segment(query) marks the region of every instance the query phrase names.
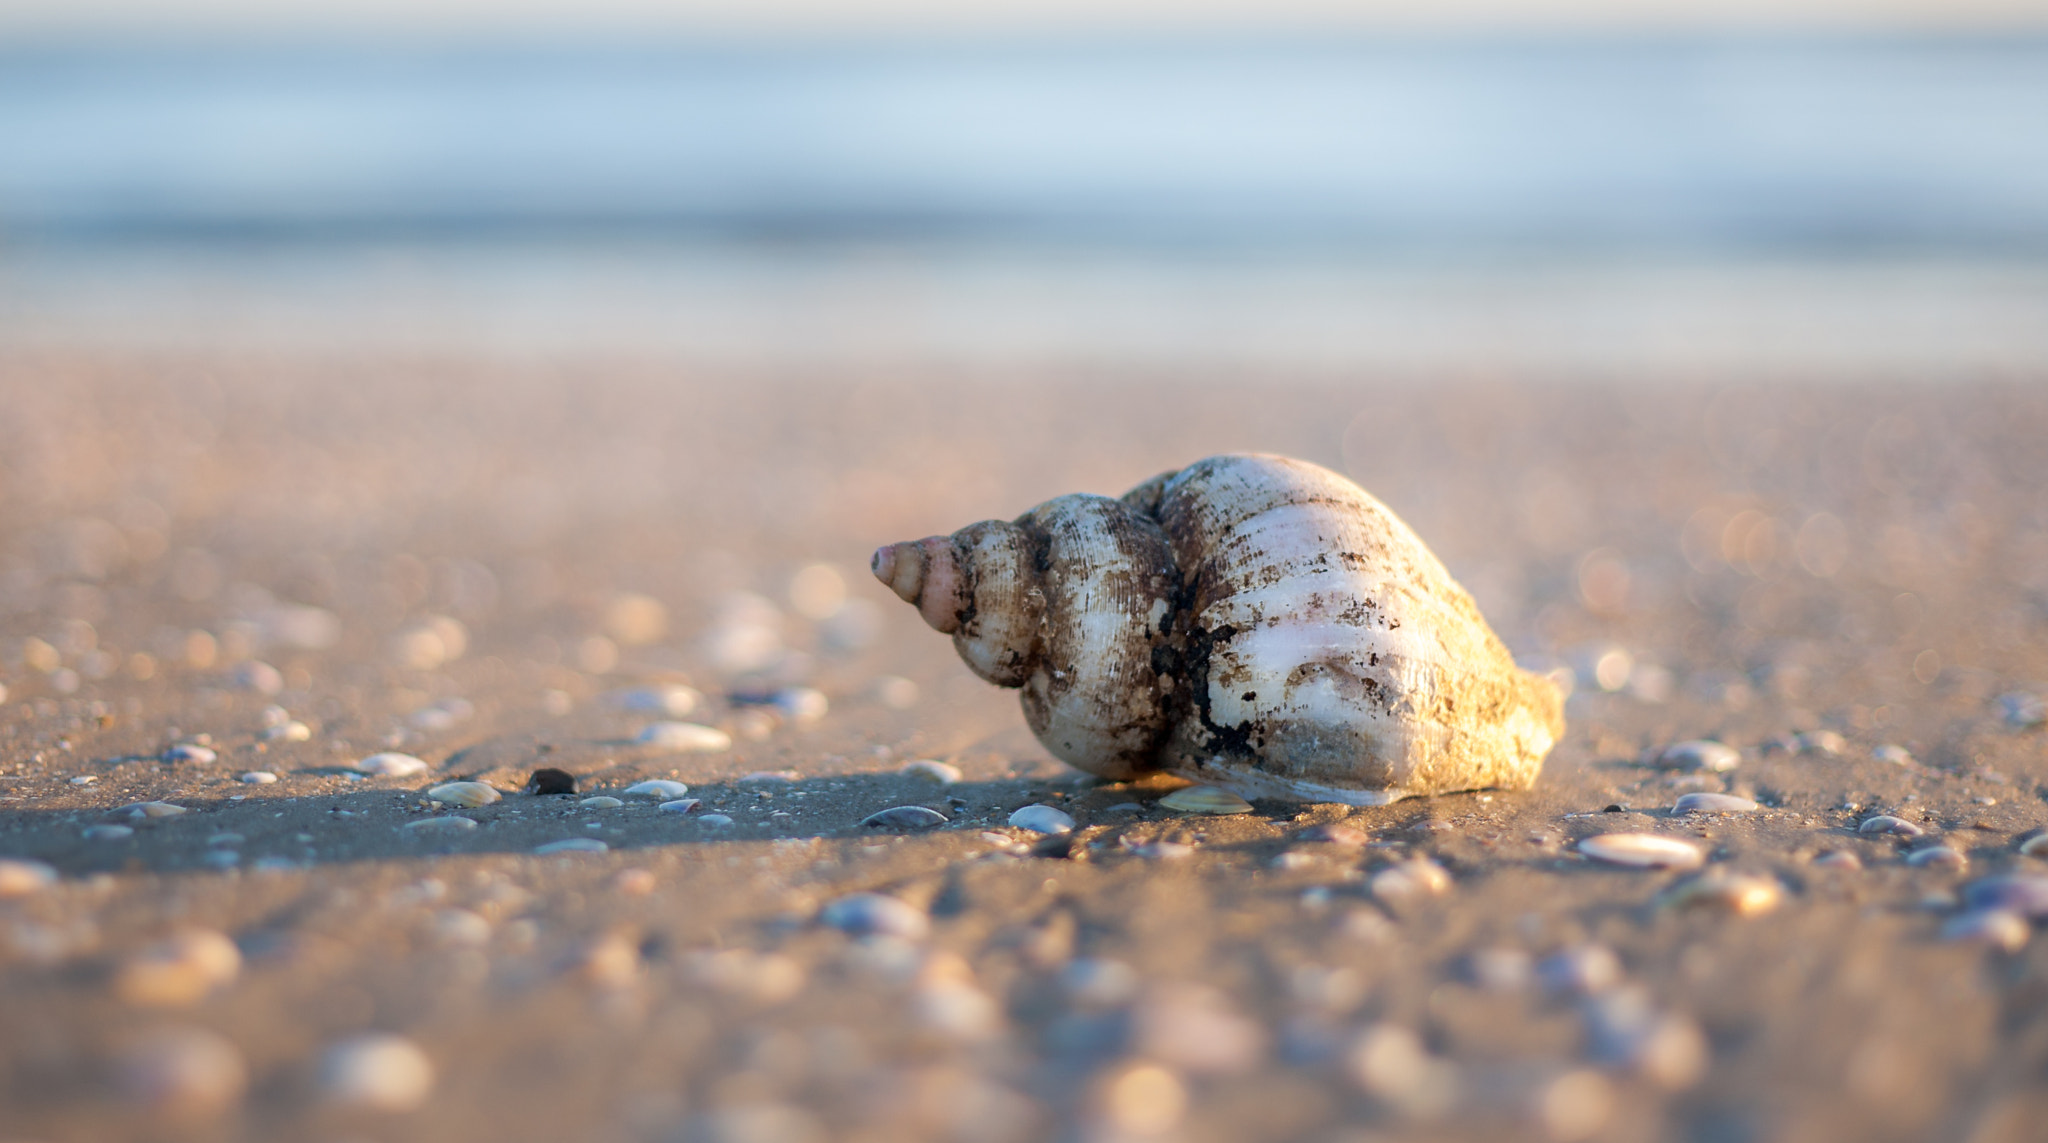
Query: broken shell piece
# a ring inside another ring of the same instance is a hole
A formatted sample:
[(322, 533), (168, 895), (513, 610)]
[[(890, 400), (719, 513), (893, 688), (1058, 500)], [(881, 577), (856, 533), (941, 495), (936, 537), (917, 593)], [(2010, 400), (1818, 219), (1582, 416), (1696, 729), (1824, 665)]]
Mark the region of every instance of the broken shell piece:
[(394, 752), (386, 752), (371, 755), (353, 764), (353, 769), (363, 773), (389, 777), (407, 777), (425, 773), (430, 766), (423, 760), (411, 755)]
[(467, 807), (480, 807), (498, 802), (501, 798), (500, 792), (485, 783), (470, 781), (461, 781), (435, 786), (427, 791), (427, 797), (433, 801)]
[(1441, 866), (1429, 858), (1418, 857), (1389, 865), (1376, 872), (1370, 880), (1370, 889), (1375, 897), (1393, 903), (1400, 904), (1444, 894), (1452, 887), (1452, 878)]
[(900, 768), (899, 773), (944, 785), (953, 785), (964, 779), (962, 773), (957, 767), (944, 762), (933, 760), (916, 760), (905, 764)]
[(1579, 842), (1577, 848), (1586, 855), (1609, 863), (1640, 868), (1693, 869), (1703, 864), (1704, 856), (1698, 847), (1679, 839), (1650, 834), (1632, 833), (1616, 833), (1588, 837)]
[(544, 844), (535, 848), (532, 853), (542, 856), (581, 853), (604, 853), (610, 847), (604, 842), (595, 838), (575, 837)]
[(421, 818), (406, 823), (399, 828), (404, 831), (425, 834), (447, 834), (467, 832), (477, 828), (478, 823), (473, 819), (452, 815)]
[(820, 913), (819, 919), (823, 924), (857, 936), (888, 936), (910, 941), (922, 940), (929, 933), (930, 921), (923, 911), (899, 898), (875, 893), (858, 893), (831, 901)]
[(637, 743), (670, 753), (716, 753), (729, 750), (733, 744), (730, 735), (711, 727), (689, 722), (663, 721), (650, 724), (636, 738)]
[(610, 809), (622, 807), (625, 803), (620, 798), (602, 795), (582, 799), (579, 803), (581, 807), (589, 809)]
[(880, 810), (863, 819), (860, 823), (862, 827), (872, 829), (918, 830), (931, 828), (948, 823), (949, 819), (943, 814), (924, 806), (904, 805)]
[(1953, 871), (1965, 868), (1969, 862), (1963, 853), (1945, 845), (1933, 845), (1911, 852), (1905, 859), (1908, 865), (1916, 867), (1929, 867), (1945, 869)]
[(188, 812), (187, 808), (163, 801), (149, 801), (136, 803), (121, 807), (117, 812), (125, 813), (133, 820), (164, 818), (182, 815)]
[(2017, 847), (2017, 852), (2022, 855), (2029, 856), (2048, 856), (2048, 833), (2040, 833), (2020, 841)]
[(652, 779), (635, 783), (621, 792), (624, 797), (643, 797), (665, 801), (683, 798), (688, 792), (689, 788), (684, 782), (662, 779)]
[(1035, 804), (1020, 808), (1009, 815), (1008, 824), (1014, 827), (1048, 835), (1070, 833), (1076, 826), (1075, 820), (1069, 815), (1053, 806), (1042, 804)]
[(1724, 911), (1739, 917), (1758, 916), (1776, 909), (1784, 894), (1777, 880), (1766, 877), (1738, 873), (1717, 868), (1688, 879), (1665, 891), (1658, 899), (1658, 905), (1677, 910), (1705, 907)]
[(1751, 799), (1729, 794), (1706, 792), (1694, 792), (1683, 795), (1677, 799), (1671, 812), (1675, 817), (1693, 813), (1745, 813), (1755, 811), (1759, 805)]
[(1254, 808), (1249, 802), (1230, 791), (1208, 786), (1192, 786), (1172, 791), (1158, 800), (1161, 807), (1179, 812), (1215, 815), (1232, 815), (1250, 812)]
[(675, 814), (688, 814), (696, 810), (701, 803), (699, 799), (690, 798), (672, 800), (661, 803), (657, 808), (659, 812)]
[(1858, 827), (1858, 833), (1865, 835), (1888, 835), (1908, 837), (1917, 837), (1925, 834), (1925, 829), (1919, 825), (1891, 815), (1876, 815), (1862, 822)]

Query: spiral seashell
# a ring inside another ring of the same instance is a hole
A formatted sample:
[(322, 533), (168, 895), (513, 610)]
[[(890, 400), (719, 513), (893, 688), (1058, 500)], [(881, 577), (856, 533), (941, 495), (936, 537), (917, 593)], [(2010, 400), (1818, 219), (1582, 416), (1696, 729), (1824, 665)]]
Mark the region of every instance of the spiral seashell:
[(1527, 787), (1563, 729), (1561, 695), (1552, 682), (1517, 668), (1468, 595), (1394, 513), (1345, 478), (1305, 462), (1267, 455), (1225, 455), (1156, 477), (1118, 499), (1072, 494), (1040, 505), (1011, 522), (984, 521), (949, 535), (890, 545), (874, 553), (873, 574), (953, 642), (970, 669), (990, 683), (1019, 689), (1026, 721), (1051, 754), (1081, 769), (1119, 781), (1162, 769), (1243, 795), (1373, 805), (1411, 796), (1485, 787)]

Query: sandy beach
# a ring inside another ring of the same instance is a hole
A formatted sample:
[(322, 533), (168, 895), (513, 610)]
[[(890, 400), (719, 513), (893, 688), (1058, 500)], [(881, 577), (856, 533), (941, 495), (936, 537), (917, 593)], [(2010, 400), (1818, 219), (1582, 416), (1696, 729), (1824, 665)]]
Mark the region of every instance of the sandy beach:
[[(1368, 1140), (2027, 1141), (2048, 1121), (2048, 944), (1964, 908), (1989, 878), (2048, 871), (2019, 848), (2048, 825), (2040, 707), (2048, 560), (2039, 376), (1638, 381), (1467, 372), (1433, 379), (1333, 372), (740, 368), (588, 352), (509, 361), (444, 352), (86, 348), (19, 347), (0, 361), (0, 682), (0, 974), (0, 1138), (11, 1140)], [(1179, 782), (1104, 783), (1058, 765), (1028, 734), (1012, 695), (982, 684), (865, 570), (870, 550), (1081, 491), (1111, 493), (1215, 451), (1290, 453), (1349, 473), (1405, 517), (1470, 590), (1522, 664), (1572, 677), (1568, 731), (1534, 790), (1456, 795), (1371, 809), (1265, 802), (1233, 817), (1179, 814), (1156, 803)], [(1617, 831), (1682, 839), (1707, 857), (1708, 876), (1592, 861), (1577, 843)], [(1053, 838), (1008, 826), (1011, 812), (1044, 802), (1078, 823)], [(935, 829), (861, 825), (874, 811), (917, 804), (946, 817)], [(424, 792), (463, 779), (502, 792), (488, 805), (442, 805)], [(667, 720), (723, 730), (730, 747), (690, 754)], [(1675, 814), (1691, 793), (1739, 794), (1754, 810)], [(520, 793), (540, 767), (575, 775), (575, 797)], [(424, 773), (363, 774), (366, 757), (417, 756)], [(1666, 749), (1711, 738), (1727, 755)]]

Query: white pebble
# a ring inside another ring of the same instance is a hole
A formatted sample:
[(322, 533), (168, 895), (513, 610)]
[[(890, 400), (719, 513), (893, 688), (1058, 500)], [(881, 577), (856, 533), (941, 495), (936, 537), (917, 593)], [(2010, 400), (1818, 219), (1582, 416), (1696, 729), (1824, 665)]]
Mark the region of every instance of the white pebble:
[(734, 819), (727, 815), (719, 813), (707, 813), (696, 819), (704, 826), (720, 829), (729, 827), (734, 824)]
[(251, 660), (238, 665), (234, 670), (233, 677), (237, 686), (268, 696), (279, 694), (284, 688), (283, 676), (273, 665), (259, 661)]
[(1034, 804), (1020, 808), (1009, 815), (1008, 824), (1014, 827), (1048, 835), (1071, 833), (1076, 824), (1071, 816), (1055, 807), (1044, 804)]
[(533, 854), (542, 856), (575, 853), (604, 853), (609, 848), (605, 842), (592, 838), (568, 838), (539, 846), (533, 850)]
[(247, 1084), (247, 1068), (241, 1053), (233, 1043), (211, 1031), (195, 1028), (173, 1028), (147, 1032), (121, 1051), (116, 1062), (117, 1086), (128, 1102), (168, 1115), (195, 1117), (221, 1113), (239, 1101)]
[(1578, 843), (1579, 851), (1598, 860), (1620, 865), (1641, 868), (1693, 869), (1698, 867), (1704, 862), (1704, 854), (1695, 846), (1682, 840), (1658, 835), (1634, 833), (1614, 833), (1585, 838)]
[(929, 933), (929, 920), (923, 911), (899, 898), (875, 893), (859, 893), (833, 900), (820, 912), (820, 921), (826, 925), (859, 936), (878, 935), (916, 941), (922, 939)]
[(309, 741), (312, 737), (312, 730), (305, 722), (290, 720), (278, 725), (266, 728), (262, 737), (269, 741), (296, 743)]
[(1665, 749), (1657, 758), (1657, 763), (1661, 768), (1694, 771), (1723, 772), (1735, 769), (1740, 763), (1740, 752), (1731, 747), (1715, 740), (1692, 740), (1677, 743)]
[(601, 795), (582, 799), (578, 804), (584, 808), (602, 809), (620, 808), (624, 805), (623, 801), (615, 797)]
[(830, 704), (826, 695), (815, 688), (796, 686), (776, 691), (771, 702), (779, 712), (795, 725), (808, 725), (821, 720), (829, 713)]
[(324, 1056), (320, 1070), (320, 1084), (327, 1097), (333, 1102), (388, 1112), (412, 1111), (426, 1101), (434, 1085), (434, 1068), (428, 1055), (409, 1039), (393, 1035), (365, 1035), (334, 1046)]
[(1452, 881), (1448, 873), (1437, 863), (1424, 856), (1388, 865), (1374, 874), (1369, 884), (1374, 897), (1394, 903), (1404, 903), (1427, 897), (1439, 896), (1451, 889)]
[(611, 692), (604, 697), (607, 704), (625, 712), (662, 715), (670, 718), (685, 718), (697, 710), (704, 702), (704, 696), (692, 687), (681, 685), (665, 685), (629, 689)]
[(674, 753), (714, 753), (729, 750), (733, 744), (730, 735), (711, 727), (689, 722), (661, 721), (650, 724), (635, 739), (639, 744)]
[(450, 833), (467, 832), (477, 828), (478, 824), (474, 819), (454, 815), (421, 818), (408, 822), (399, 828), (404, 831), (426, 833)]
[(662, 779), (640, 781), (628, 787), (622, 792), (625, 797), (643, 797), (665, 801), (683, 798), (688, 792), (689, 788), (684, 782)]
[(1755, 811), (1759, 805), (1751, 799), (1729, 794), (1708, 792), (1694, 792), (1683, 795), (1677, 799), (1671, 812), (1674, 816), (1695, 813), (1745, 813)]
[(272, 772), (264, 771), (252, 771), (240, 774), (239, 779), (242, 783), (263, 785), (274, 784), (279, 781), (278, 775)]
[(0, 899), (25, 896), (45, 889), (55, 884), (59, 878), (56, 869), (44, 862), (28, 859), (0, 858)]
[(384, 752), (369, 756), (353, 764), (353, 769), (363, 773), (389, 777), (404, 777), (415, 776), (426, 772), (430, 766), (423, 760), (408, 754), (393, 752)]
[(485, 783), (470, 781), (462, 781), (435, 786), (427, 791), (427, 798), (437, 802), (468, 807), (479, 807), (496, 803), (503, 797), (499, 791)]
[(194, 743), (179, 743), (168, 748), (163, 755), (163, 760), (168, 763), (182, 763), (200, 765), (212, 764), (218, 757), (217, 753), (208, 747)]
[(908, 762), (898, 770), (900, 774), (933, 782), (940, 785), (952, 785), (964, 779), (962, 773), (958, 768), (947, 763), (935, 760), (923, 759)]
[(1456, 1072), (1450, 1063), (1431, 1056), (1417, 1036), (1406, 1027), (1381, 1022), (1364, 1030), (1347, 1054), (1346, 1066), (1357, 1083), (1374, 1097), (1414, 1119), (1432, 1119), (1446, 1113), (1456, 1101)]

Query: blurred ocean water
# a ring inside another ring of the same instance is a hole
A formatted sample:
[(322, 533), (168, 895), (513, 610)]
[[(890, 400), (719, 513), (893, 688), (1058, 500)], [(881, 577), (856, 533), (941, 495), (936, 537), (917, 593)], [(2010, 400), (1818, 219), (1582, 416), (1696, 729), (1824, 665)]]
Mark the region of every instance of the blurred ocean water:
[(2048, 38), (1630, 37), (1215, 41), (870, 42), (514, 46), (13, 44), (0, 52), (0, 240), (161, 236), (457, 237), (655, 231), (746, 240), (889, 239), (1334, 248), (1929, 248), (2043, 252), (2048, 241)]

